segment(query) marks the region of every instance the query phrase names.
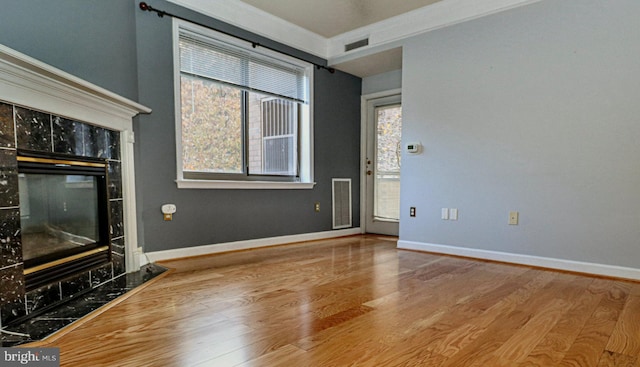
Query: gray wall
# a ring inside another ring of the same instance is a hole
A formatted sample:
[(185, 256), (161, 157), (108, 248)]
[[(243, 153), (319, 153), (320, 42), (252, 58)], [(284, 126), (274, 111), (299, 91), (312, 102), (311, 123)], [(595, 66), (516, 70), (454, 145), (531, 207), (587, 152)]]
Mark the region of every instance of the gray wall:
[(41, 0), (1, 0), (0, 5), (0, 43), (55, 67), (133, 100), (137, 99), (137, 67), (136, 63), (134, 2), (130, 0), (63, 0), (59, 1)]
[[(134, 126), (136, 133), (136, 174), (139, 241), (146, 252), (224, 242), (331, 230), (331, 177), (353, 178), (353, 226), (359, 226), (359, 199), (360, 79), (344, 73), (330, 74), (323, 70), (317, 70), (315, 76), (314, 146), (316, 187), (312, 190), (177, 190), (175, 182), (176, 177), (171, 20), (138, 10), (138, 2), (131, 0), (64, 0), (60, 1), (36, 0), (3, 0), (0, 14), (0, 43), (152, 108), (153, 114), (136, 118)], [(325, 61), (247, 33), (164, 1), (154, 1), (153, 7), (171, 12), (254, 39), (261, 43), (280, 48), (320, 63)], [(159, 207), (165, 203), (175, 203), (178, 210), (172, 222), (163, 222)], [(321, 202), (321, 213), (313, 212), (314, 202)]]
[[(633, 0), (606, 2), (594, 0), (545, 1), (433, 32), (411, 39), (404, 45), (403, 86), (403, 139), (421, 141), (425, 149), (422, 155), (403, 157), (401, 240), (441, 244), (639, 268), (640, 250), (640, 145), (638, 141), (640, 134), (640, 64), (638, 60), (640, 53), (640, 2)], [(440, 208), (459, 208), (459, 221), (440, 220)], [(508, 214), (512, 210), (520, 211), (520, 226), (507, 226)], [(409, 206), (416, 206), (419, 214), (415, 219), (408, 216)]]

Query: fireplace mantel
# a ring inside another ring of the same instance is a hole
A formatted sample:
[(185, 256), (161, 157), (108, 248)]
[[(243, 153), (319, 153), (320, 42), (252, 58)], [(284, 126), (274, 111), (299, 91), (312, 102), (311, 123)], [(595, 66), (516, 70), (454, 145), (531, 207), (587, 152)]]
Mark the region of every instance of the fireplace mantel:
[(120, 132), (120, 138), (122, 169), (122, 186), (124, 202), (124, 222), (126, 242), (126, 270), (130, 272), (140, 269), (137, 236), (133, 146), (134, 142), (132, 118), (140, 113), (150, 113), (151, 109), (65, 72), (0, 44), (0, 101), (6, 102), (48, 112), (62, 117), (85, 122)]

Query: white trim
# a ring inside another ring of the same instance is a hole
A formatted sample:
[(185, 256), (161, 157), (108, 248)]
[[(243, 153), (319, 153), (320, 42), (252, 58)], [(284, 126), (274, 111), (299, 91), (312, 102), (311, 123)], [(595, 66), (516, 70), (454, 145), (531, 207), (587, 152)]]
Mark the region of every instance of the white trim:
[(173, 19), (172, 24), (172, 39), (173, 61), (173, 88), (174, 94), (173, 98), (174, 108), (174, 125), (175, 133), (176, 151), (175, 155), (176, 163), (176, 171), (177, 183), (183, 179), (182, 144), (182, 131), (181, 90), (180, 65), (179, 29), (181, 24), (177, 19)]
[(121, 132), (121, 153), (123, 196), (125, 204), (123, 208), (126, 243), (125, 250), (127, 262), (126, 266), (128, 273), (140, 269), (135, 253), (137, 246), (137, 234), (133, 138), (132, 118), (139, 113), (150, 113), (151, 109), (30, 57), (0, 44), (0, 100), (76, 120), (104, 127)]
[(178, 179), (176, 181), (178, 189), (313, 189), (316, 183), (314, 182), (289, 182), (267, 181), (244, 181), (222, 180), (200, 180)]
[(174, 3), (222, 21), (242, 28), (256, 34), (288, 45), (297, 49), (326, 59), (327, 51), (327, 38), (321, 36), (306, 29), (284, 20), (271, 14), (238, 0), (167, 0)]
[(478, 249), (464, 247), (399, 240), (397, 244), (398, 249), (422, 251), (443, 254), (475, 258), (524, 265), (582, 273), (635, 280), (640, 280), (640, 269), (601, 264), (535, 256)]
[(145, 253), (143, 251), (142, 247), (140, 247), (136, 250), (135, 255), (137, 256), (139, 265), (141, 267), (146, 265), (150, 263), (149, 259)]
[(371, 100), (383, 98), (402, 94), (402, 89), (400, 88), (397, 88), (393, 89), (384, 91), (376, 92), (364, 95), (361, 96), (362, 101), (366, 101)]
[(148, 261), (154, 262), (173, 259), (213, 254), (225, 252), (260, 248), (265, 247), (288, 244), (299, 242), (334, 238), (360, 234), (360, 228), (349, 229), (292, 235), (249, 240), (199, 246), (159, 251), (151, 252), (144, 254)]
[(310, 103), (305, 105), (300, 105), (300, 116), (301, 120), (299, 126), (299, 138), (298, 147), (300, 152), (299, 161), (300, 172), (299, 172), (301, 183), (310, 184), (315, 185), (314, 180), (314, 171), (315, 162), (314, 151), (314, 109), (315, 103), (314, 82), (315, 78), (314, 75), (315, 69), (311, 69), (309, 77), (309, 97)]
[(134, 148), (134, 136), (133, 127), (129, 126), (127, 130), (123, 130), (120, 135), (121, 145), (121, 165), (123, 205), (123, 217), (125, 241), (125, 265), (128, 272), (136, 271), (140, 269), (140, 264), (138, 261), (137, 251), (138, 247), (136, 208), (135, 185)]
[(370, 105), (377, 99), (399, 96), (401, 101), (402, 95), (402, 89), (400, 88), (390, 90), (372, 93), (361, 96), (361, 136), (360, 149), (361, 153), (360, 176), (360, 222), (362, 230), (362, 233), (366, 233), (366, 215), (367, 201), (366, 182), (367, 178), (366, 171), (367, 147), (368, 129), (368, 117), (370, 113)]
[(2, 86), (0, 93), (0, 99), (8, 102), (27, 107), (31, 107), (34, 100), (39, 103), (38, 108), (50, 113), (65, 117), (71, 117), (120, 131), (124, 130), (123, 122), (140, 113), (150, 113), (151, 109), (44, 63), (5, 46), (0, 44), (0, 82)]
[[(313, 125), (314, 121), (313, 115), (314, 95), (314, 69), (312, 64), (266, 49), (255, 50), (232, 37), (179, 19), (174, 18), (172, 25), (173, 29), (174, 91), (176, 146), (176, 181), (178, 189), (312, 189), (314, 185)], [(300, 182), (256, 181), (230, 180), (196, 180), (184, 178), (182, 156), (182, 140), (181, 83), (179, 36), (181, 30), (194, 32), (213, 39), (225, 42), (245, 49), (249, 52), (253, 52), (305, 68), (308, 79), (308, 90), (309, 104), (299, 104), (301, 118), (299, 134), (299, 172)]]

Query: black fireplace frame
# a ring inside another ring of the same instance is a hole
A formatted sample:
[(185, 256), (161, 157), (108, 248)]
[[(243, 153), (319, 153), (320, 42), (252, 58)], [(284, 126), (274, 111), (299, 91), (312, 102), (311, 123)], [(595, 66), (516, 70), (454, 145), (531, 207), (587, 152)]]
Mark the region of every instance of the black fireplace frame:
[(108, 180), (108, 163), (106, 159), (99, 159), (66, 155), (46, 154), (36, 152), (19, 150), (17, 158), (18, 162), (18, 173), (66, 175), (81, 175), (92, 176), (96, 178), (98, 198), (98, 226), (99, 240), (80, 249), (73, 249), (24, 261), (24, 270), (25, 288), (27, 292), (63, 279), (100, 266), (111, 261), (111, 241), (110, 226)]

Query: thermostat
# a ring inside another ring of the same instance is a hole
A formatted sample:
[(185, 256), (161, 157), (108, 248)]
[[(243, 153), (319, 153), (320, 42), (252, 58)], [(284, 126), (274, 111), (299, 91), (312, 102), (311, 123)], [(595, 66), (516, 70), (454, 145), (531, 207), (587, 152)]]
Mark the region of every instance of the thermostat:
[(421, 147), (420, 143), (407, 143), (406, 146), (406, 150), (408, 153), (415, 154), (420, 152), (420, 147)]

